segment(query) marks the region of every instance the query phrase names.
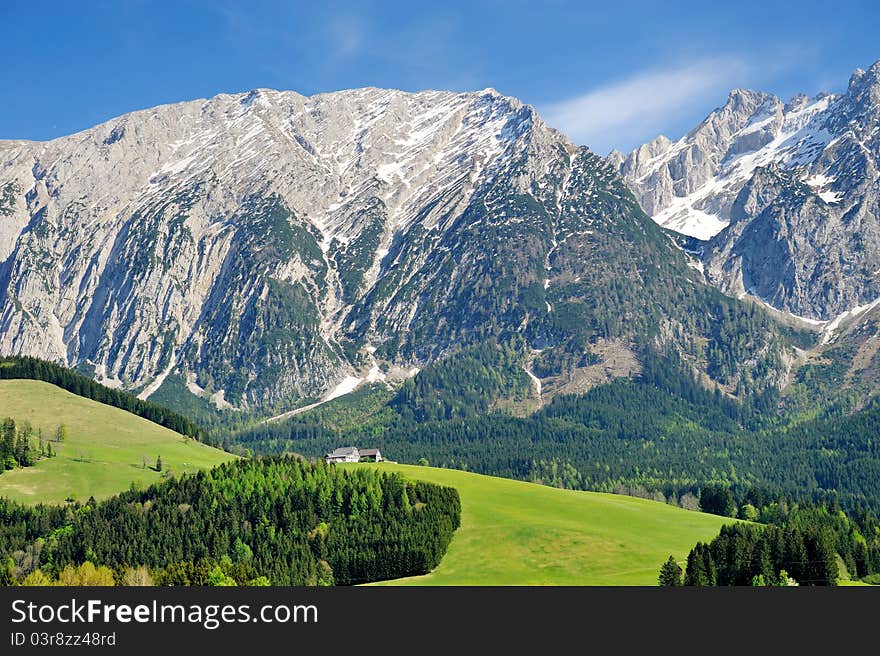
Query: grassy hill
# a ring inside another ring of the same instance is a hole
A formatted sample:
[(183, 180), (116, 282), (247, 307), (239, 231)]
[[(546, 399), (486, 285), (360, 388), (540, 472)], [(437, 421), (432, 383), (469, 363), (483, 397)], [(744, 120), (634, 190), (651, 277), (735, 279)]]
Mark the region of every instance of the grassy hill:
[[(127, 489), (132, 482), (145, 486), (160, 479), (161, 474), (150, 468), (156, 463), (157, 456), (161, 456), (164, 471), (182, 472), (208, 468), (233, 458), (231, 454), (213, 448), (122, 410), (78, 396), (45, 382), (33, 380), (0, 380), (0, 417), (10, 416), (18, 423), (27, 420), (45, 436), (53, 436), (58, 423), (64, 423), (68, 430), (68, 437), (63, 443), (52, 443), (58, 457), (39, 461), (35, 466), (7, 471), (0, 475), (0, 495), (25, 503), (62, 502), (69, 496), (83, 501), (92, 496), (103, 498)], [(142, 466), (145, 457), (148, 467)]]
[(717, 535), (722, 525), (733, 520), (717, 516), (684, 510), (660, 503), (625, 496), (565, 490), (529, 483), (446, 469), (384, 463), (378, 467), (398, 471), (407, 477), (455, 487), (459, 491), (462, 504), (461, 525), (440, 565), (429, 575), (385, 582), (392, 585), (656, 585), (659, 567), (672, 554), (684, 565), (688, 553), (697, 541), (709, 541)]

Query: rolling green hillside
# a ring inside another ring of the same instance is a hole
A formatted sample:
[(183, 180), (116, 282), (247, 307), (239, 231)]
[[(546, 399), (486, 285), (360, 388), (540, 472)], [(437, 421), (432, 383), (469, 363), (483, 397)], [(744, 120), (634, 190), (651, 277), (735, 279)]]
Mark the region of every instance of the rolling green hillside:
[[(63, 443), (51, 443), (58, 456), (40, 461), (32, 467), (7, 471), (0, 475), (0, 495), (25, 503), (62, 502), (70, 496), (83, 501), (90, 497), (103, 498), (127, 489), (133, 481), (141, 486), (156, 482), (166, 471), (181, 472), (211, 467), (234, 458), (231, 454), (213, 448), (122, 410), (81, 397), (44, 382), (32, 380), (0, 380), (0, 417), (11, 417), (18, 423), (28, 421), (45, 436), (52, 436), (60, 422), (66, 425), (68, 436)], [(158, 456), (162, 457), (163, 473), (152, 470)]]
[(683, 562), (696, 541), (706, 541), (715, 537), (723, 524), (735, 521), (723, 517), (688, 511), (652, 501), (624, 496), (557, 489), (541, 485), (486, 476), (456, 470), (383, 463), (378, 467), (403, 473), (406, 477), (454, 487), (459, 491), (462, 505), (461, 524), (439, 566), (428, 575), (385, 582), (394, 585), (656, 585), (659, 566), (672, 554)]

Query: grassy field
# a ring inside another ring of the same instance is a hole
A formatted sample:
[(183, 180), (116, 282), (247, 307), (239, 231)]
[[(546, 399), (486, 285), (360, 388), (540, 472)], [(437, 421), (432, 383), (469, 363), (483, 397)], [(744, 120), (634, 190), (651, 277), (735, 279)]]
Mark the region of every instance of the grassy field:
[(57, 457), (42, 460), (32, 467), (7, 471), (0, 475), (0, 495), (25, 503), (62, 502), (69, 496), (83, 501), (92, 496), (103, 498), (127, 489), (132, 482), (146, 485), (160, 480), (161, 474), (150, 468), (155, 465), (157, 456), (161, 456), (164, 471), (183, 472), (211, 467), (235, 457), (230, 454), (205, 445), (122, 410), (80, 397), (47, 383), (30, 380), (0, 380), (0, 417), (11, 417), (18, 423), (29, 420), (35, 429), (41, 428), (44, 436), (53, 436), (59, 423), (65, 423), (69, 435), (63, 443), (51, 443)]
[(722, 525), (734, 520), (685, 510), (660, 503), (625, 496), (563, 490), (540, 485), (446, 469), (382, 463), (379, 467), (400, 472), (407, 477), (452, 486), (459, 490), (462, 503), (462, 523), (440, 565), (431, 574), (381, 583), (388, 585), (656, 585), (659, 567), (672, 553), (684, 567), (688, 553), (697, 541), (708, 541), (717, 535)]

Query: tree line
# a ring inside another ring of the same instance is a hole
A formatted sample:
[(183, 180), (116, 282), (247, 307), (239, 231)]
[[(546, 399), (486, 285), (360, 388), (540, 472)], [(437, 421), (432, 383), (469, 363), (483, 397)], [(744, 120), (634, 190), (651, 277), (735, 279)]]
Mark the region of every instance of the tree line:
[(36, 358), (22, 357), (0, 357), (0, 379), (29, 379), (43, 381), (57, 386), (79, 396), (122, 409), (184, 435), (203, 441), (209, 441), (207, 433), (201, 428), (184, 416), (160, 405), (139, 399), (135, 396), (123, 391), (109, 388), (68, 368)]
[(825, 586), (836, 585), (843, 572), (851, 578), (873, 580), (880, 572), (880, 523), (875, 516), (867, 513), (853, 519), (838, 509), (812, 505), (789, 508), (783, 503), (774, 502), (758, 511), (759, 518), (774, 522), (769, 524), (739, 523), (723, 527), (718, 536), (708, 543), (698, 542), (688, 555), (686, 569), (682, 569), (672, 556), (661, 566), (658, 582), (665, 586), (779, 586), (794, 585)]
[(460, 522), (460, 501), (455, 489), (403, 479), (400, 475), (366, 468), (349, 469), (320, 463), (311, 464), (289, 456), (234, 461), (210, 470), (168, 479), (141, 491), (134, 489), (99, 503), (28, 507), (0, 499), (0, 563), (7, 563), (6, 581), (24, 582), (31, 574), (53, 581), (67, 568), (89, 564), (110, 569), (119, 581), (129, 572), (145, 566), (151, 579), (160, 584), (206, 585), (212, 578), (236, 585), (265, 581), (275, 585), (347, 585), (427, 573), (438, 564)]

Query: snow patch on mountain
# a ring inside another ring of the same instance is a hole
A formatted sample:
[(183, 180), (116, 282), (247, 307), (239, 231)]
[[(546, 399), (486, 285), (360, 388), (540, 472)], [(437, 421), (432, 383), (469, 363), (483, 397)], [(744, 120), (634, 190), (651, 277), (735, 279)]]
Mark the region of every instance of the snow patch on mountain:
[(740, 89), (731, 92), (726, 103), (676, 142), (662, 136), (633, 150), (628, 156), (614, 152), (608, 160), (619, 169), (645, 211), (661, 226), (705, 242), (700, 249), (708, 280), (733, 297), (748, 290), (782, 312), (819, 321), (829, 321), (843, 313), (861, 307), (880, 294), (880, 282), (873, 273), (880, 265), (880, 61), (866, 71), (855, 71), (845, 94), (797, 95), (786, 104), (770, 94)]
[(837, 316), (832, 320), (827, 322), (823, 328), (821, 342), (823, 345), (831, 343), (836, 339), (839, 330), (844, 323), (849, 322), (858, 317), (865, 314), (880, 305), (880, 298), (863, 305), (857, 306)]
[(523, 369), (528, 376), (531, 380), (534, 386), (537, 395), (540, 400), (542, 393), (542, 384), (541, 380), (528, 369), (528, 367), (523, 367)]
[(652, 217), (656, 222), (664, 227), (701, 240), (707, 240), (725, 228), (729, 222), (722, 219), (716, 214), (694, 207), (707, 197), (720, 186), (717, 180), (714, 180), (690, 196), (677, 198), (671, 202), (669, 206)]
[(730, 206), (734, 197), (759, 167), (778, 164), (790, 167), (803, 166), (815, 161), (836, 138), (823, 124), (837, 96), (822, 94), (811, 99), (801, 96), (784, 105), (776, 97), (743, 90), (731, 92), (727, 105), (715, 111), (695, 130), (674, 142), (662, 137), (634, 151), (620, 162), (620, 168), (641, 201), (660, 225), (698, 239), (707, 240), (725, 228), (730, 223)]

